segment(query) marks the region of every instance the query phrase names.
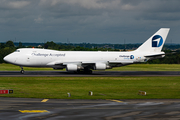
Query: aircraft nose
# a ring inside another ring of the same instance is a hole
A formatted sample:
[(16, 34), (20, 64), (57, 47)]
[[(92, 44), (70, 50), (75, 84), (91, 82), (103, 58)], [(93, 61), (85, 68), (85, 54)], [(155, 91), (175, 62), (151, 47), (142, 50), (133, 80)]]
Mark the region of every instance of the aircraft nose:
[(13, 63), (14, 59), (10, 56), (12, 55), (8, 55), (4, 57), (3, 60), (9, 63)]

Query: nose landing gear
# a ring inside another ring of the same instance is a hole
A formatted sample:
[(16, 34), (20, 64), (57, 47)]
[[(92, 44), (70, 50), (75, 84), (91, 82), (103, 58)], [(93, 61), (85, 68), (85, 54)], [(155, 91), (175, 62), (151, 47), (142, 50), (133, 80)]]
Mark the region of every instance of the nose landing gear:
[(22, 68), (20, 65), (21, 70), (20, 73), (23, 74), (24, 74), (23, 66)]

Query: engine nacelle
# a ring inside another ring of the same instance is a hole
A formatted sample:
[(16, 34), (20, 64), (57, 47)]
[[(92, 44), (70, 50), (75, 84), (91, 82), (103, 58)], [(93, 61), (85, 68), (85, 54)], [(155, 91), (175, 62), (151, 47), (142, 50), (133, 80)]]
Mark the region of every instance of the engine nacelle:
[(94, 69), (97, 70), (105, 70), (106, 68), (106, 64), (104, 63), (96, 63)]
[(78, 70), (78, 66), (74, 64), (67, 64), (66, 69), (66, 71), (77, 71)]

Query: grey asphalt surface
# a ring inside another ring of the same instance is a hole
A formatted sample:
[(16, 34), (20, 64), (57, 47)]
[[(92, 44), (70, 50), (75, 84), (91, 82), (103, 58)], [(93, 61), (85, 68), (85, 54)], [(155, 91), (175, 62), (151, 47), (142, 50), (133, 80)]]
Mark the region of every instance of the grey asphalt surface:
[(51, 99), (47, 99), (46, 102), (42, 102), (43, 99), (23, 98), (8, 98), (0, 97), (0, 120), (10, 120), (8, 119), (17, 120), (60, 120), (58, 119), (67, 120), (85, 120), (83, 119), (90, 120), (115, 120), (119, 119), (126, 120), (132, 120), (136, 119), (140, 120), (149, 119), (157, 120), (161, 119), (166, 120), (176, 120), (180, 119), (180, 99), (165, 99), (137, 100), (73, 100)]
[[(134, 100), (76, 100), (66, 99), (68, 100), (60, 99), (45, 99), (23, 98), (10, 98), (0, 97), (0, 120), (6, 120), (10, 119), (15, 120), (58, 120), (60, 119), (65, 120), (113, 120), (121, 119), (122, 120), (132, 120), (136, 119), (141, 120), (150, 119), (157, 120), (161, 119), (166, 120), (180, 120), (180, 99), (156, 99)], [(77, 76), (180, 76), (180, 71), (165, 71), (167, 72), (159, 71), (94, 71), (92, 75), (84, 74), (76, 74), (63, 71), (26, 71), (25, 74), (22, 74), (18, 71), (0, 71), (0, 76), (12, 76), (10, 77), (19, 76)], [(42, 102), (43, 99), (46, 102)]]
[(66, 76), (180, 76), (180, 71), (93, 71), (93, 73), (91, 74), (79, 74), (71, 72), (61, 71), (25, 71), (25, 73), (23, 74), (20, 73), (20, 71), (0, 71), (0, 76), (12, 76), (10, 77), (17, 76), (60, 76), (58, 77), (63, 76), (63, 77)]

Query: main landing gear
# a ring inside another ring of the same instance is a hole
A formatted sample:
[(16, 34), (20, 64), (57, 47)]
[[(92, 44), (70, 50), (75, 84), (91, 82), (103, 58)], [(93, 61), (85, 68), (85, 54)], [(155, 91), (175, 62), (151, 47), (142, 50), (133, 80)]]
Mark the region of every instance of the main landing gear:
[(88, 69), (90, 68), (85, 67), (83, 73), (86, 74), (92, 74), (92, 70)]
[(86, 67), (83, 71), (83, 74), (92, 74), (92, 70), (91, 70), (87, 68)]
[(84, 74), (92, 74), (92, 70), (87, 69), (82, 71), (78, 70), (75, 72), (73, 73)]
[(87, 74), (92, 74), (92, 70), (85, 70), (84, 73)]
[(20, 70), (21, 74), (24, 74), (23, 66), (22, 68), (20, 65), (21, 71)]

